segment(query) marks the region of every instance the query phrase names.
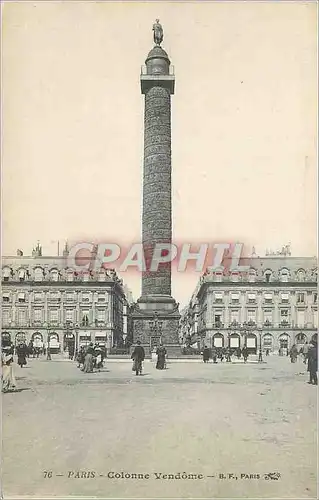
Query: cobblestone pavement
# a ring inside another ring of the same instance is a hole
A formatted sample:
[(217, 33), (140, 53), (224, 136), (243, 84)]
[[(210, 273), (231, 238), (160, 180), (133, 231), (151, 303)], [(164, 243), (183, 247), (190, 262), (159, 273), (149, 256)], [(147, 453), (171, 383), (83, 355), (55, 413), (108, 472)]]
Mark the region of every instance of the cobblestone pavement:
[[(130, 362), (109, 361), (100, 373), (84, 374), (70, 361), (31, 359), (25, 369), (15, 368), (21, 392), (3, 394), (3, 498), (70, 496), (113, 498), (316, 498), (316, 387), (307, 384), (308, 376), (305, 365), (300, 361), (291, 365), (289, 358), (272, 356), (263, 364), (206, 364), (199, 362), (169, 363), (166, 371), (157, 371), (151, 361), (145, 361), (143, 376), (137, 377), (132, 373)], [(144, 479), (113, 478), (114, 473), (145, 474)], [(282, 476), (277, 480), (265, 479), (264, 474), (278, 471)], [(175, 479), (159, 477), (159, 473), (177, 475)]]

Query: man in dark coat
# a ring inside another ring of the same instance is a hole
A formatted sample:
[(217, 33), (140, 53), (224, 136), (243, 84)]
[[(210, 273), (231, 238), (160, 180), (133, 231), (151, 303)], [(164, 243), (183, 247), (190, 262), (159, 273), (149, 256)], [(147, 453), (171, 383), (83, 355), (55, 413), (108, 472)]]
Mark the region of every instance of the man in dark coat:
[(142, 361), (144, 361), (145, 357), (145, 353), (144, 349), (141, 345), (141, 342), (138, 340), (136, 345), (132, 353), (131, 358), (132, 360), (133, 358), (133, 366), (132, 370), (135, 371), (136, 375), (138, 375), (142, 373)]
[(203, 353), (202, 354), (204, 363), (207, 363), (209, 361), (210, 357), (210, 350), (206, 345), (203, 350)]
[(16, 351), (18, 358), (18, 364), (21, 368), (26, 365), (27, 365), (26, 356), (27, 356), (28, 348), (26, 344), (25, 343), (21, 343), (16, 346)]
[(310, 384), (317, 385), (318, 381), (317, 382), (318, 361), (317, 340), (315, 339), (311, 341), (311, 345), (308, 351), (308, 369), (310, 377), (308, 384), (309, 383)]

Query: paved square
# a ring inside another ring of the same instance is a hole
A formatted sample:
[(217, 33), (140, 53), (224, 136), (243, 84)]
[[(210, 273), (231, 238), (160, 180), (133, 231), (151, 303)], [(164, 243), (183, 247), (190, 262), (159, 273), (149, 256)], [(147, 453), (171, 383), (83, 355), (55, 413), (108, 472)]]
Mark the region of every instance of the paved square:
[[(136, 377), (131, 370), (131, 362), (107, 361), (104, 372), (83, 374), (72, 361), (29, 360), (27, 368), (15, 368), (21, 393), (3, 394), (3, 497), (83, 496), (114, 498), (316, 498), (316, 387), (307, 384), (308, 376), (305, 365), (299, 360), (292, 365), (289, 358), (272, 356), (263, 364), (204, 364), (200, 362), (171, 362), (166, 371), (157, 371), (150, 361), (145, 362), (143, 377)], [(264, 474), (277, 471), (282, 476), (277, 480), (266, 480)], [(133, 474), (144, 474), (139, 480)], [(134, 476), (121, 478), (122, 473)]]

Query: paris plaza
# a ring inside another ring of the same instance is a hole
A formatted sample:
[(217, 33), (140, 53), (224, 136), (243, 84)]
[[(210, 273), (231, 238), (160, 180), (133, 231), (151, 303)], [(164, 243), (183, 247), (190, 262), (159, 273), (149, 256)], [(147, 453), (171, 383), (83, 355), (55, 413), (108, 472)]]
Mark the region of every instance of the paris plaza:
[[(315, 127), (314, 113), (306, 107), (314, 95), (310, 27), (315, 24), (312, 4), (186, 2), (183, 7), (175, 3), (75, 2), (6, 3), (4, 10), (4, 238), (1, 285), (2, 367), (2, 495), (3, 499), (44, 498), (207, 498), (317, 498), (317, 412), (318, 264), (314, 242), (315, 209), (310, 198), (314, 198), (315, 154), (311, 132)], [(216, 249), (214, 265), (201, 259), (200, 245)], [(244, 253), (234, 258), (238, 244)], [(191, 264), (182, 268), (182, 258)]]

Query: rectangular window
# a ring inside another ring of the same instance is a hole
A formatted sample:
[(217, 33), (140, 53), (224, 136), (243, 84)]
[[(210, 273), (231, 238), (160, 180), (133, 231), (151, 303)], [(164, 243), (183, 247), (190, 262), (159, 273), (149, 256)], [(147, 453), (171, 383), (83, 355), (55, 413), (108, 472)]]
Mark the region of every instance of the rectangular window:
[(233, 322), (237, 322), (238, 324), (239, 320), (239, 310), (231, 310), (230, 313), (230, 319), (231, 323)]
[(273, 299), (273, 298), (272, 294), (268, 293), (267, 292), (264, 296), (265, 303), (272, 303)]
[(97, 312), (97, 320), (100, 322), (105, 322), (106, 316), (106, 311), (102, 309), (98, 309)]
[(231, 302), (234, 303), (239, 303), (239, 294), (237, 293), (231, 293)]
[(247, 312), (247, 318), (248, 322), (254, 322), (255, 324), (256, 320), (256, 310), (254, 309), (248, 309)]
[(313, 302), (316, 303), (317, 303), (318, 299), (318, 293), (316, 292), (317, 293), (313, 293)]
[(303, 310), (297, 310), (297, 326), (300, 327), (304, 327), (305, 325), (305, 311)]
[(74, 321), (74, 309), (66, 309), (65, 312), (65, 321), (68, 322), (73, 323)]
[(97, 301), (100, 302), (105, 302), (106, 300), (106, 298), (105, 293), (98, 293), (97, 297)]
[(298, 293), (297, 296), (297, 302), (298, 304), (302, 304), (305, 303), (305, 293)]
[(248, 303), (252, 303), (251, 304), (256, 302), (256, 294), (254, 293), (248, 293)]
[(33, 313), (34, 321), (37, 322), (42, 322), (43, 318), (43, 316), (42, 309), (34, 309)]
[(90, 314), (88, 310), (83, 310), (81, 314), (81, 325), (84, 326), (88, 326), (90, 322), (89, 314)]
[(288, 318), (288, 310), (286, 309), (281, 309), (281, 315), (282, 319)]
[(82, 302), (89, 302), (90, 300), (90, 294), (86, 292), (82, 292)]
[(10, 310), (8, 309), (3, 309), (2, 312), (2, 322), (3, 326), (8, 326), (10, 323), (11, 317)]
[(55, 291), (54, 292), (50, 292), (49, 298), (51, 299), (49, 300), (57, 300), (59, 297), (59, 292)]
[(27, 323), (27, 313), (26, 309), (20, 309), (22, 308), (18, 309), (18, 314), (17, 319), (18, 317), (18, 322), (19, 326), (25, 326)]
[(49, 312), (49, 322), (53, 324), (58, 324), (59, 322), (59, 310), (57, 309), (51, 309)]
[(24, 292), (20, 292), (18, 295), (18, 302), (23, 303), (27, 302), (26, 301), (26, 296)]
[(273, 319), (273, 313), (271, 309), (265, 309), (264, 312), (264, 322), (267, 323), (272, 323)]
[(289, 294), (287, 293), (282, 293), (281, 296), (281, 301), (284, 303), (288, 303), (289, 301)]
[(34, 292), (34, 301), (41, 301), (42, 299), (42, 292)]
[(3, 294), (3, 302), (8, 302), (10, 301), (10, 297), (8, 293), (4, 293), (6, 294)]
[(66, 295), (66, 301), (70, 302), (74, 301), (75, 295), (74, 297), (74, 292), (67, 292)]

